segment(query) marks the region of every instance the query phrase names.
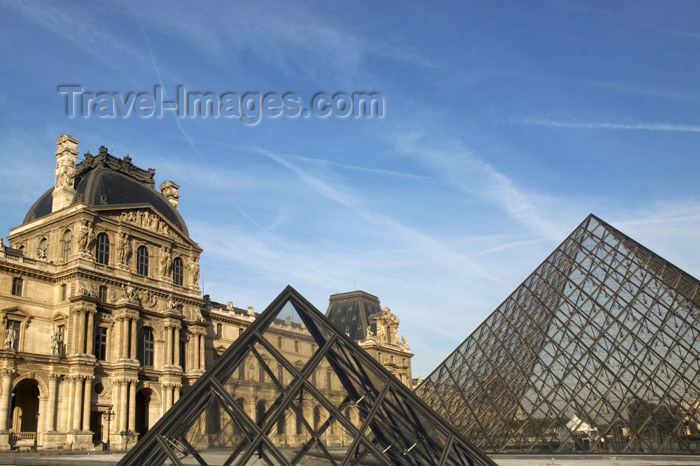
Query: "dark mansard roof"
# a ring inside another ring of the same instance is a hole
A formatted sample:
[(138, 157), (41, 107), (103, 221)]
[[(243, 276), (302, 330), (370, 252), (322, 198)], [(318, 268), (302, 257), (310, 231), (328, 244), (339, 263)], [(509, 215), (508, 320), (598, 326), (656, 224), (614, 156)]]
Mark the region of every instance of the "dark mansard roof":
[[(84, 202), (94, 207), (123, 206), (142, 204), (149, 204), (184, 233), (188, 235), (187, 226), (176, 208), (159, 192), (154, 189), (154, 169), (144, 170), (132, 164), (131, 159), (128, 155), (120, 159), (109, 154), (106, 147), (101, 146), (98, 155), (94, 156), (88, 152), (84, 156), (84, 160), (76, 165), (76, 171), (74, 187), (76, 191), (72, 203)], [(53, 187), (47, 190), (31, 207), (24, 218), (23, 224), (27, 223), (51, 213)]]
[[(335, 294), (330, 296), (328, 309), (325, 316), (339, 329), (350, 336), (354, 340), (364, 340), (367, 336), (367, 329), (372, 327), (372, 322), (370, 316), (377, 314), (381, 314), (381, 308), (379, 298), (363, 291), (357, 290), (357, 291)], [(372, 330), (377, 331), (376, 327)]]

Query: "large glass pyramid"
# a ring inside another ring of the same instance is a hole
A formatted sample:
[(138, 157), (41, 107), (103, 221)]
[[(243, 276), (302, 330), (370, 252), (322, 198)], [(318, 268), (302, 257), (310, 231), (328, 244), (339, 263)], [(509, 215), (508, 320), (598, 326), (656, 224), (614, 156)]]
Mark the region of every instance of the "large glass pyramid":
[(478, 446), (489, 452), (631, 452), (700, 453), (700, 282), (594, 216), (589, 216), (418, 388), (416, 393)]
[(156, 424), (121, 461), (120, 465), (450, 465), (458, 466), (495, 465), (491, 460), (463, 438), (459, 431), (439, 417), (412, 392), (348, 337), (337, 330), (326, 318), (291, 287), (287, 287), (223, 355)]

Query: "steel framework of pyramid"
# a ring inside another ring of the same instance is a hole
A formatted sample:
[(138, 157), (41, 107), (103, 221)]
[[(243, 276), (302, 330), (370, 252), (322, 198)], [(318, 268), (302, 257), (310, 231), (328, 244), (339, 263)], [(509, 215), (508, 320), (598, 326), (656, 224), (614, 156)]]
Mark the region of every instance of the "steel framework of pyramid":
[[(291, 287), (287, 287), (221, 357), (155, 425), (121, 461), (119, 465), (216, 465), (248, 465), (257, 464), (280, 465), (496, 465), (490, 459), (462, 437), (458, 430), (444, 421), (411, 391), (348, 337), (337, 330), (326, 318)], [(309, 352), (299, 351), (301, 345), (312, 345)], [(253, 365), (260, 371), (255, 381)], [(254, 403), (254, 414), (249, 410), (251, 399)]]
[(418, 394), (478, 446), (489, 452), (629, 452), (700, 453), (700, 282), (591, 214), (417, 389)]

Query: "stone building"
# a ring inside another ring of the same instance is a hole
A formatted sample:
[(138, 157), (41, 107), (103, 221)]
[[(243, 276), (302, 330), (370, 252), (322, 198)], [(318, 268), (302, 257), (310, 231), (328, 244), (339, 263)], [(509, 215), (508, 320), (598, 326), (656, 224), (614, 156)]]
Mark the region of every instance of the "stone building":
[(363, 291), (354, 291), (331, 295), (326, 315), (337, 328), (344, 332), (381, 363), (397, 378), (408, 387), (412, 389), (411, 356), (410, 349), (404, 337), (400, 337), (398, 332), (399, 320), (397, 316), (392, 313), (389, 307), (381, 308), (379, 298)]
[[(77, 140), (64, 134), (57, 139), (55, 182), (30, 208), (21, 225), (10, 230), (8, 247), (0, 241), (0, 329), (4, 338), (0, 354), (0, 449), (35, 445), (45, 449), (92, 449), (96, 444), (109, 442), (116, 449), (128, 448), (156, 422), (200, 375), (256, 318), (253, 308), (243, 309), (211, 301), (206, 294), (203, 298), (199, 286), (199, 257), (203, 250), (190, 238), (185, 222), (178, 211), (178, 185), (166, 180), (156, 192), (153, 169), (144, 170), (135, 166), (128, 155), (120, 159), (111, 155), (103, 145), (96, 156), (89, 153), (78, 163)], [(256, 405), (265, 400), (264, 386), (253, 386), (266, 379), (251, 360), (247, 391), (241, 393), (254, 417)], [(279, 333), (285, 347), (311, 352), (282, 327)], [(410, 360), (407, 345), (404, 354)]]

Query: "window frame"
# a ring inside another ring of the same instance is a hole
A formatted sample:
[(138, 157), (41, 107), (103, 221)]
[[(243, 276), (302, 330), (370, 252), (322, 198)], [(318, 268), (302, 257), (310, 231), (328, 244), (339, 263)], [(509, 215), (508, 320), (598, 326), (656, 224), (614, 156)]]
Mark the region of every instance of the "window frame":
[(95, 261), (100, 264), (105, 265), (109, 264), (110, 247), (110, 243), (109, 236), (105, 232), (101, 232), (96, 236), (95, 243)]
[(177, 286), (183, 286), (184, 279), (183, 260), (179, 257), (173, 258), (172, 267), (172, 274), (173, 284)]
[(149, 255), (148, 248), (144, 245), (142, 245), (137, 248), (136, 261), (136, 273), (141, 276), (147, 277), (149, 273)]
[(65, 230), (62, 238), (61, 251), (61, 257), (64, 263), (67, 263), (70, 259), (71, 252), (72, 246), (72, 233), (70, 229)]
[(11, 294), (14, 296), (22, 297), (23, 292), (24, 288), (24, 282), (22, 278), (20, 277), (13, 277), (12, 282)]
[(138, 339), (137, 358), (142, 367), (154, 367), (154, 334), (153, 329), (147, 326), (143, 326), (139, 331)]
[(94, 346), (93, 350), (95, 358), (99, 361), (107, 361), (107, 350), (108, 332), (108, 328), (101, 325), (96, 327), (95, 332), (95, 337)]

